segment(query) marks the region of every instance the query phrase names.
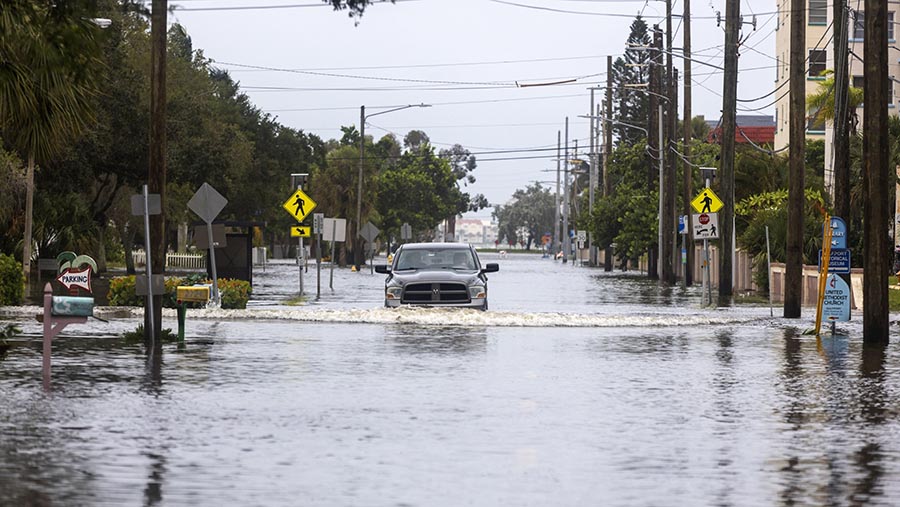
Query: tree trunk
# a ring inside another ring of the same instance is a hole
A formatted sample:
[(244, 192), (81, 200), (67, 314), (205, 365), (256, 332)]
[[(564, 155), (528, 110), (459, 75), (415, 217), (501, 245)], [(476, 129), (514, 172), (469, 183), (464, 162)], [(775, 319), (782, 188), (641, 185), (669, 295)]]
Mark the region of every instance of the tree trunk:
[(25, 279), (26, 292), (29, 286), (31, 266), (30, 262), (32, 254), (31, 248), (33, 240), (32, 236), (33, 224), (33, 207), (34, 185), (34, 176), (35, 164), (33, 154), (29, 154), (27, 163), (26, 186), (26, 201), (24, 241), (23, 244), (23, 272)]

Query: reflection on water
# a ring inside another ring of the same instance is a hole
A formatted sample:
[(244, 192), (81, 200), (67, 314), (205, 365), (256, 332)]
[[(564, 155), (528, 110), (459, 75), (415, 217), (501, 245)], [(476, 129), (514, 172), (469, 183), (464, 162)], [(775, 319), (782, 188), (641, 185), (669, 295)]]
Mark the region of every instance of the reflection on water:
[[(812, 338), (746, 307), (711, 312), (692, 305), (692, 291), (661, 290), (630, 275), (598, 276), (586, 269), (534, 261), (506, 262), (507, 273), (532, 275), (525, 281), (492, 274), (492, 307), (508, 305), (498, 313), (430, 311), (386, 312), (364, 299), (345, 309), (334, 299), (320, 303), (316, 318), (253, 318), (260, 315), (311, 311), (277, 307), (278, 280), (269, 279), (269, 304), (235, 318), (189, 317), (186, 346), (166, 343), (153, 356), (91, 323), (86, 337), (68, 337), (55, 342), (52, 391), (41, 389), (40, 343), (17, 344), (0, 364), (0, 505), (624, 505), (837, 505), (894, 506), (900, 504), (900, 357), (895, 348), (864, 349), (857, 335)], [(370, 282), (336, 273), (336, 287)], [(585, 290), (586, 300), (572, 301), (569, 285)], [(109, 323), (113, 329), (133, 329), (135, 320)], [(560, 325), (510, 325), (517, 319)], [(641, 306), (648, 299), (671, 307)], [(534, 299), (537, 290), (546, 291), (547, 299)], [(564, 327), (567, 321), (596, 324)]]

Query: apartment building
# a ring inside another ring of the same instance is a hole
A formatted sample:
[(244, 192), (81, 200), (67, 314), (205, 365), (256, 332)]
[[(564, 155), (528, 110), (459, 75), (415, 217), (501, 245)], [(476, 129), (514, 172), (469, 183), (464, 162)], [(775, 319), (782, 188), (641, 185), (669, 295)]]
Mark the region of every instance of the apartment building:
[[(825, 78), (822, 74), (829, 69), (834, 69), (833, 30), (833, 0), (807, 0), (806, 39), (806, 65), (803, 71), (806, 76), (806, 95), (816, 94)], [(776, 29), (776, 45), (775, 108), (775, 150), (783, 149), (789, 142), (789, 102), (790, 50), (790, 0), (778, 0), (778, 21)], [(864, 27), (865, 13), (863, 0), (843, 0), (849, 12), (849, 44), (850, 54), (848, 63), (851, 86), (860, 87), (864, 86), (863, 65)], [(808, 112), (806, 119), (807, 139), (821, 139), (825, 141), (825, 182), (827, 191), (832, 194), (833, 182), (833, 151), (832, 147), (833, 127), (830, 121), (826, 121), (814, 112)], [(900, 51), (895, 43), (895, 29), (894, 18), (900, 10), (900, 0), (888, 1), (889, 73), (891, 78), (889, 111), (896, 115), (898, 98), (895, 94), (900, 91), (895, 84), (895, 78), (900, 77)], [(855, 110), (861, 127), (864, 104)]]

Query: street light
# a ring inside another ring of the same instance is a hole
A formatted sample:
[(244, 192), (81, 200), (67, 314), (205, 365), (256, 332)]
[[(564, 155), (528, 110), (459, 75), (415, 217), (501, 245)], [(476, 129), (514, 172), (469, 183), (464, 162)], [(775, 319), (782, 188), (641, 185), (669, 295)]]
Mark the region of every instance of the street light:
[[(353, 239), (355, 243), (361, 229), (361, 209), (363, 182), (364, 146), (365, 136), (365, 128), (366, 120), (370, 117), (415, 107), (431, 107), (430, 104), (419, 103), (421, 104), (411, 104), (365, 115), (365, 105), (361, 105), (360, 114), (360, 157), (358, 173), (358, 186), (357, 203), (356, 226), (356, 234)], [(355, 259), (354, 263), (359, 273), (360, 263), (361, 249), (356, 247)]]

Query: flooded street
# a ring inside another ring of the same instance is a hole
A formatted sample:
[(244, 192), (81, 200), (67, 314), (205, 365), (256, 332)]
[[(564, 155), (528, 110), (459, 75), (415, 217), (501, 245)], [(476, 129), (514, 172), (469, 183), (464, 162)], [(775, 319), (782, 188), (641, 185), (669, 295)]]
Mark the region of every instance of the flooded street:
[[(41, 383), (40, 325), (31, 317), (38, 309), (2, 309), (0, 324), (16, 320), (33, 342), (17, 343), (0, 363), (0, 505), (387, 505), (391, 506), (532, 505), (702, 506), (787, 505), (900, 505), (900, 365), (896, 342), (886, 349), (863, 350), (860, 316), (820, 341), (800, 333), (812, 327), (813, 308), (795, 323), (771, 317), (768, 306), (701, 309), (700, 288), (661, 288), (636, 273), (609, 273), (532, 256), (487, 254), (481, 261), (500, 263), (501, 271), (490, 275), (490, 312), (382, 308), (383, 275), (334, 270), (334, 291), (328, 288), (328, 267), (322, 269), (321, 298), (316, 302), (315, 264), (305, 273), (306, 304), (287, 305), (298, 293), (298, 267), (285, 261), (254, 272), (254, 295), (247, 310), (188, 310), (186, 347), (165, 344), (162, 360), (148, 360), (141, 344), (129, 344), (116, 335), (136, 328), (140, 313), (69, 327), (54, 344), (52, 390), (45, 393)], [(164, 327), (176, 328), (174, 313), (165, 313)]]

